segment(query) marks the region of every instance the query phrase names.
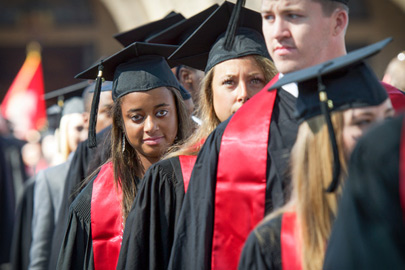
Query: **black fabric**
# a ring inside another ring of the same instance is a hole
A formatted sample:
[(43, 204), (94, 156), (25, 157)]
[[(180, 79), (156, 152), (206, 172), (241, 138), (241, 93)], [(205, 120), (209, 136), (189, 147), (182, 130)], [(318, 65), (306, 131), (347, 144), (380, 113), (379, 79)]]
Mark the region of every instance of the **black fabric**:
[[(333, 226), (325, 257), (324, 269), (405, 269), (405, 220), (400, 203), (399, 186), (399, 154), (404, 115), (394, 119), (387, 120), (383, 124), (370, 131), (360, 139), (352, 154), (349, 164), (349, 171), (348, 178), (345, 184), (339, 207), (337, 218)], [(402, 159), (401, 164), (405, 164)]]
[(160, 161), (154, 164), (149, 168), (144, 177), (140, 188), (126, 222), (121, 250), (119, 259), (117, 269), (167, 269), (174, 237), (174, 229), (177, 222), (185, 193), (180, 163), (178, 157), (174, 157), (169, 159)]
[[(299, 95), (296, 106), (297, 110), (296, 117), (303, 121), (323, 113), (321, 103), (324, 103), (320, 95), (321, 91), (326, 93), (329, 107), (329, 111), (342, 110), (352, 108), (379, 105), (388, 98), (388, 94), (371, 68), (364, 62), (367, 58), (376, 54), (388, 44), (393, 39), (389, 38), (351, 52), (346, 55), (329, 60), (317, 65), (293, 72), (287, 74), (269, 88), (275, 89), (287, 84), (294, 82), (298, 83)], [(324, 87), (323, 91), (320, 86)]]
[(281, 245), (280, 237), (281, 233), (282, 215), (281, 215), (269, 220), (263, 222), (250, 233), (245, 243), (242, 251), (238, 268), (240, 270), (260, 270), (264, 269), (271, 270), (282, 270)]
[(60, 251), (57, 269), (94, 269), (94, 263), (92, 242), (91, 229), (91, 203), (93, 184), (95, 176), (76, 198), (71, 205), (69, 211), (69, 216), (68, 225)]
[(66, 178), (61, 206), (57, 224), (56, 223), (54, 236), (52, 240), (52, 245), (49, 270), (56, 269), (57, 262), (63, 238), (68, 226), (69, 210), (70, 205), (79, 192), (78, 191), (82, 184), (84, 179), (97, 169), (100, 166), (105, 163), (111, 154), (110, 150), (111, 125), (97, 134), (97, 140), (98, 144), (96, 148), (87, 148), (87, 141), (80, 143), (77, 148), (74, 155)]
[(241, 8), (237, 31), (233, 45), (231, 49), (224, 47), (225, 35), (235, 4), (225, 1), (222, 5), (209, 16), (186, 41), (182, 43), (178, 49), (168, 59), (196, 69), (202, 70), (206, 72), (219, 63), (227, 60), (250, 55), (259, 55), (270, 58), (262, 33), (262, 21), (260, 13), (254, 11), (246, 8)]
[(25, 182), (23, 194), (21, 199), (18, 204), (16, 213), (16, 217), (14, 225), (13, 238), (11, 248), (11, 269), (16, 270), (23, 270), (28, 269), (29, 263), (29, 258), (30, 248), (32, 240), (32, 228), (33, 206), (33, 202), (35, 182), (35, 178), (31, 178)]
[[(175, 238), (169, 265), (169, 269), (210, 269), (214, 211), (216, 181), (218, 157), (223, 133), (230, 120), (226, 120), (217, 127), (207, 139), (199, 154), (193, 170), (188, 189), (183, 204), (175, 234)], [(268, 163), (265, 211), (264, 215), (281, 206), (288, 200), (290, 177), (287, 173), (289, 154), (295, 140), (298, 126), (293, 115), (293, 110), (296, 99), (286, 91), (279, 90), (275, 103), (270, 128), (270, 136), (268, 150)], [(251, 160), (245, 162), (255, 162)]]

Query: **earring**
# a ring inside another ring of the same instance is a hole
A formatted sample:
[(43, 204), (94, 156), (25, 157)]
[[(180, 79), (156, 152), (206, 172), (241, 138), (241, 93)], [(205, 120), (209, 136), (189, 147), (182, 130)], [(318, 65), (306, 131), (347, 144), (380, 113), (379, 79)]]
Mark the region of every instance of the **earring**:
[(126, 151), (125, 150), (125, 135), (123, 132), (122, 143), (122, 152)]

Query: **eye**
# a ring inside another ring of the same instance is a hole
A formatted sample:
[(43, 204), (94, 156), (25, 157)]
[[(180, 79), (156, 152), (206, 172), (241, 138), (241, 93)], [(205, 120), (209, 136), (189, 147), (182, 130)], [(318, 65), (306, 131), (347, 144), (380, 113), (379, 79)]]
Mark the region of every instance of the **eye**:
[(163, 117), (167, 115), (168, 113), (168, 111), (166, 110), (159, 110), (156, 114), (156, 116), (160, 118), (161, 117)]
[(256, 78), (252, 78), (251, 83), (253, 84), (257, 84), (255, 85), (259, 84), (263, 84), (264, 82), (264, 80), (258, 77), (254, 77)]
[(131, 116), (131, 120), (136, 123), (141, 123), (143, 121), (144, 117), (141, 115), (138, 114), (136, 115)]
[(353, 124), (360, 127), (360, 128), (364, 128), (371, 124), (372, 122), (372, 120), (370, 119), (356, 119)]
[(263, 14), (262, 16), (263, 20), (268, 21), (274, 21), (275, 17), (274, 15), (268, 14)]
[(302, 17), (300, 15), (292, 13), (291, 13), (286, 16), (290, 19), (296, 19)]
[(222, 81), (222, 85), (234, 85), (234, 83), (235, 83), (233, 79), (228, 79), (230, 78), (226, 79)]

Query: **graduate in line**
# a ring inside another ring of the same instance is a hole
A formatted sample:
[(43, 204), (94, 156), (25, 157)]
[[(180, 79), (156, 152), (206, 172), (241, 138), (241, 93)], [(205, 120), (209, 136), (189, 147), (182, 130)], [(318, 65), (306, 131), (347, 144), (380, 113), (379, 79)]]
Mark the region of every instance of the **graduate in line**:
[[(79, 74), (78, 78), (88, 78), (97, 76), (99, 82), (103, 76), (106, 80), (113, 80), (113, 123), (111, 133), (111, 158), (98, 170), (88, 178), (90, 181), (71, 205), (69, 223), (58, 261), (58, 269), (116, 269), (123, 231), (128, 214), (137, 192), (139, 183), (145, 172), (153, 163), (157, 162), (170, 146), (187, 138), (191, 121), (180, 93), (178, 82), (165, 59), (169, 55), (173, 52), (176, 46), (158, 45), (143, 43), (135, 43), (104, 60), (99, 66), (93, 67)], [(94, 129), (93, 117), (96, 112), (93, 108), (97, 105), (97, 89), (93, 99), (90, 131)], [(95, 132), (89, 134), (89, 142), (95, 144)], [(96, 72), (103, 69), (103, 74)]]
[[(202, 120), (202, 124), (186, 142), (179, 146), (175, 146), (167, 158), (152, 165), (145, 175), (135, 202), (128, 217), (118, 265), (118, 269), (167, 269), (174, 235), (174, 230), (192, 169), (201, 145), (208, 135), (221, 122), (228, 118), (254, 95), (262, 89), (277, 73), (269, 57), (264, 40), (260, 32), (261, 24), (261, 18), (259, 13), (243, 8), (242, 13), (244, 19), (237, 30), (234, 45), (228, 49), (224, 48), (225, 35), (234, 4), (225, 1), (181, 46), (170, 58), (178, 62), (183, 63), (191, 67), (205, 70), (206, 74), (202, 82), (200, 93), (198, 118)], [(179, 25), (183, 30), (191, 22), (185, 22), (186, 25)]]
[(385, 40), (324, 63), (286, 75), (270, 89), (277, 88), (292, 81), (298, 82), (299, 96), (297, 101), (296, 114), (300, 123), (296, 141), (291, 152), (292, 195), (290, 200), (285, 206), (271, 214), (249, 235), (240, 258), (239, 269), (322, 269), (324, 256), (332, 225), (336, 217), (338, 201), (341, 194), (341, 188), (347, 175), (347, 163), (357, 140), (374, 124), (394, 115), (394, 110), (387, 93), (369, 66), (364, 63), (365, 58), (376, 53), (390, 41)]

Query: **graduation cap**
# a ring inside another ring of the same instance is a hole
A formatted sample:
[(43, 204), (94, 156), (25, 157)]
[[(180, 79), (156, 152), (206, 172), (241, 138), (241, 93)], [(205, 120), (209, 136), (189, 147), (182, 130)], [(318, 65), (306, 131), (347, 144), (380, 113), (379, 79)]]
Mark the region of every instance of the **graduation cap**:
[(330, 1), (334, 1), (342, 3), (346, 5), (348, 5), (349, 0), (332, 0)]
[(178, 22), (171, 26), (156, 34), (152, 35), (144, 41), (150, 43), (154, 43), (175, 45), (179, 45), (185, 41), (216, 9), (220, 6), (217, 4), (215, 4), (187, 19)]
[(367, 58), (377, 53), (393, 39), (389, 38), (379, 42), (351, 52), (345, 55), (308, 68), (287, 74), (274, 84), (269, 90), (279, 88), (284, 85), (295, 82), (298, 84), (299, 95), (296, 104), (296, 116), (300, 122), (304, 121), (318, 115), (324, 115), (327, 124), (332, 146), (334, 157), (334, 164), (333, 179), (327, 190), (329, 193), (335, 191), (339, 183), (340, 166), (338, 149), (334, 132), (329, 113), (335, 111), (368, 106), (375, 106), (380, 104), (385, 101), (388, 97), (387, 93), (370, 67), (363, 61)]
[(145, 42), (148, 38), (177, 23), (181, 21), (185, 20), (185, 18), (182, 14), (172, 11), (162, 19), (148, 23), (125, 32), (114, 35), (114, 38), (118, 41), (124, 46), (128, 46), (134, 42)]
[[(112, 91), (113, 83), (112, 81), (103, 81), (101, 87), (100, 92)], [(88, 93), (94, 93), (95, 91), (96, 82), (94, 82), (88, 86), (85, 90), (86, 91), (88, 91)]]
[(96, 147), (95, 129), (97, 118), (97, 114), (102, 78), (113, 82), (112, 97), (114, 102), (119, 98), (132, 92), (146, 91), (160, 87), (173, 87), (180, 90), (178, 81), (171, 70), (169, 64), (164, 58), (170, 55), (178, 46), (136, 42), (102, 61), (99, 65), (95, 65), (77, 75), (76, 78), (89, 79), (95, 79), (97, 76), (90, 117), (89, 136), (89, 147)]
[(239, 1), (235, 4), (225, 1), (222, 5), (209, 16), (204, 22), (169, 58), (169, 59), (188, 66), (201, 70), (209, 71), (214, 66), (219, 63), (224, 61), (249, 55), (261, 55), (270, 59), (262, 33), (262, 21), (260, 13), (254, 11), (243, 7), (244, 1)]

